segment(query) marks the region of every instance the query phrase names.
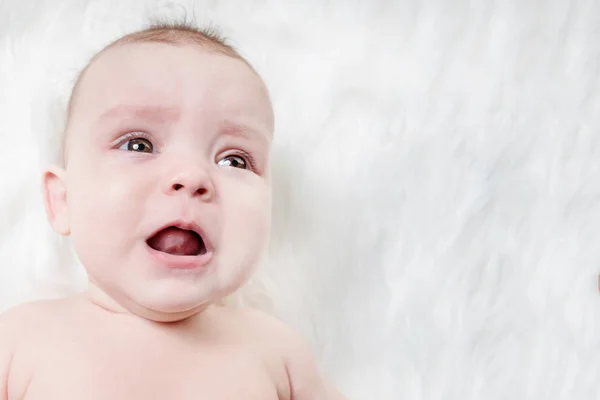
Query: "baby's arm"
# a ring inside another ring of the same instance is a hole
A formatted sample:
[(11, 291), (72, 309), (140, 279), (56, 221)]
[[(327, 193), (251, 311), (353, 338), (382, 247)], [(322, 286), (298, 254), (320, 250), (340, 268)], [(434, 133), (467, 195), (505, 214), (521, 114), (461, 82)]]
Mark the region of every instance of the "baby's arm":
[[(11, 358), (9, 353), (0, 348), (0, 400), (8, 400), (8, 376), (10, 361)], [(0, 335), (0, 342), (3, 339)]]
[(347, 400), (341, 394), (322, 378), (312, 357), (310, 350), (302, 340), (294, 334), (287, 334), (285, 339), (287, 350), (285, 360), (290, 384), (291, 400)]
[(14, 348), (15, 334), (14, 332), (16, 323), (14, 310), (12, 310), (0, 315), (0, 400), (8, 400), (8, 379), (11, 361)]
[(280, 400), (347, 400), (337, 391), (320, 375), (317, 367), (311, 355), (311, 350), (300, 336), (280, 320), (260, 311), (246, 308), (243, 314), (246, 318), (240, 318), (246, 323), (242, 328), (238, 328), (238, 332), (245, 332), (244, 338), (250, 338), (248, 332), (254, 331), (258, 339), (273, 358), (277, 360), (277, 366), (286, 368), (276, 375), (277, 385), (279, 392)]
[[(39, 313), (45, 310), (42, 302), (32, 302), (17, 306), (1, 314), (0, 315), (0, 400), (9, 400), (9, 378), (13, 357), (18, 343), (28, 331), (32, 322), (40, 319)], [(13, 399), (22, 388), (12, 388), (10, 390)]]
[[(0, 344), (0, 400), (8, 400), (8, 375), (10, 360), (10, 355), (5, 349), (1, 347), (2, 345)], [(3, 342), (3, 338), (0, 334), (0, 343), (4, 343)]]

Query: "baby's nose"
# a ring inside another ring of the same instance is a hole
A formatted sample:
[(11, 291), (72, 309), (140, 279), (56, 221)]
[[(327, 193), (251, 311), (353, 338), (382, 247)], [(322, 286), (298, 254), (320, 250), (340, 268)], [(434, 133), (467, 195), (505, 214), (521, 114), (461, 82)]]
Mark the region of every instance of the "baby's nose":
[(172, 175), (172, 178), (167, 183), (166, 191), (170, 194), (187, 194), (194, 197), (199, 197), (205, 200), (210, 200), (214, 193), (214, 186), (210, 176), (206, 169), (198, 166), (191, 166), (193, 167), (182, 168)]

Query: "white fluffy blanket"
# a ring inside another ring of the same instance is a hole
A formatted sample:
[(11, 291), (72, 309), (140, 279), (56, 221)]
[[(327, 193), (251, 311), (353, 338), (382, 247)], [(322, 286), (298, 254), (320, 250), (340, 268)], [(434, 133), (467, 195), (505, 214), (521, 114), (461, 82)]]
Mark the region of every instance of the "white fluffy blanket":
[(91, 55), (117, 36), (141, 26), (148, 16), (186, 16), (200, 23), (217, 25), (263, 74), (275, 100), (277, 121), (275, 149), (275, 225), (271, 255), (244, 298), (281, 316), (310, 340), (322, 370), (351, 400), (600, 399), (600, 299), (597, 288), (600, 242), (600, 3), (596, 0), (416, 0), (324, 1), (226, 0), (179, 1), (1, 0), (0, 11), (0, 310), (30, 299), (61, 296), (81, 287), (86, 279), (66, 243), (59, 241), (47, 226), (39, 192), (39, 172), (55, 151), (61, 112), (75, 74)]

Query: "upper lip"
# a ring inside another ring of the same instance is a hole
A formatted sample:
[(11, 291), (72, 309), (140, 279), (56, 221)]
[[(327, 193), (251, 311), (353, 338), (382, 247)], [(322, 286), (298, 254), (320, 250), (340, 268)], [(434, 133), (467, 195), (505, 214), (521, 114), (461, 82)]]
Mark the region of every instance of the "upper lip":
[(171, 227), (175, 227), (183, 230), (187, 230), (192, 231), (198, 234), (201, 238), (203, 242), (207, 252), (212, 251), (212, 244), (209, 237), (201, 226), (197, 223), (193, 221), (189, 221), (181, 219), (177, 219), (163, 225), (151, 233), (148, 239), (154, 236), (159, 232), (167, 228)]

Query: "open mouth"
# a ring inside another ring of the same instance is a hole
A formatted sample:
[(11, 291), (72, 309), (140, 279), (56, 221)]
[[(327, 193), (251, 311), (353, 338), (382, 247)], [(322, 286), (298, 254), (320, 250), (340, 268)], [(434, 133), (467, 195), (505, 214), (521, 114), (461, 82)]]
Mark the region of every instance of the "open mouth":
[(146, 241), (151, 248), (157, 251), (173, 255), (184, 256), (196, 256), (205, 254), (207, 250), (205, 243), (200, 234), (192, 230), (187, 230), (179, 228), (175, 226), (171, 226), (161, 230), (156, 233)]

